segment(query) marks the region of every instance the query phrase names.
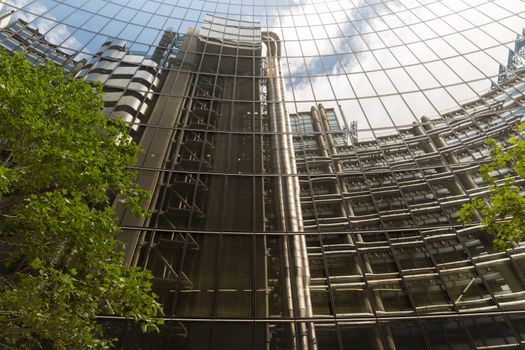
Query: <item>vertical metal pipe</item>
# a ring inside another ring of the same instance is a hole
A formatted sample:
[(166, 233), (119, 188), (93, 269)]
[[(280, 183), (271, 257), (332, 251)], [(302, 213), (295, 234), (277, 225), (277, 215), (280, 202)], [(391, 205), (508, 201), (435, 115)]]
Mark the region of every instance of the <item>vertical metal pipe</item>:
[[(472, 176), (466, 173), (456, 173), (456, 175), (466, 190), (467, 189), (474, 189), (478, 187), (474, 180), (473, 180)], [(422, 116), (421, 119), (423, 126), (426, 131), (435, 129), (435, 124), (430, 118), (426, 116)], [(438, 149), (447, 146), (446, 143), (441, 135), (430, 135), (431, 139), (433, 140), (436, 145)], [(459, 160), (456, 155), (450, 154), (445, 156), (446, 160), (450, 163), (454, 164), (458, 164)]]
[[(263, 33), (263, 38), (267, 46), (267, 63), (266, 72), (270, 118), (270, 123), (271, 131), (275, 133), (272, 139), (272, 163), (274, 168), (274, 172), (279, 175), (275, 177), (275, 193), (274, 198), (276, 206), (276, 216), (278, 229), (283, 231), (287, 229), (286, 220), (286, 215), (282, 176), (283, 171), (281, 167), (281, 149), (280, 145), (278, 120), (280, 115), (277, 110), (275, 102), (279, 97), (274, 77), (277, 63), (275, 57), (277, 49), (273, 41)], [(293, 317), (294, 315), (290, 266), (289, 250), (287, 237), (283, 236), (280, 241), (280, 245), (282, 256), (283, 281), (284, 299), (286, 304), (285, 307), (288, 313), (288, 317)], [(293, 344), (293, 348), (297, 348), (296, 335), (295, 328), (292, 323), (290, 330)]]
[[(280, 69), (280, 46), (277, 35), (271, 32), (264, 32), (262, 35), (268, 48), (267, 56), (268, 62), (268, 68), (267, 73), (269, 86), (272, 91), (271, 109), (273, 113), (272, 124), (276, 126), (278, 144), (277, 151), (280, 158), (279, 165), (281, 170), (280, 174), (285, 175), (285, 180), (280, 182), (285, 186), (280, 190), (279, 209), (285, 217), (286, 228), (295, 233), (304, 232), (300, 199), (300, 188), (297, 173), (290, 121), (284, 103), (284, 86)], [(290, 251), (291, 256), (287, 256), (295, 273), (293, 279), (296, 296), (296, 302), (292, 304), (296, 311), (295, 315), (304, 318), (312, 316), (312, 311), (309, 284), (309, 266), (304, 235), (294, 234), (291, 239), (292, 245)], [(301, 322), (299, 328), (298, 341), (302, 349), (309, 349), (311, 344), (316, 343), (312, 324)], [(287, 254), (287, 250), (283, 253)]]

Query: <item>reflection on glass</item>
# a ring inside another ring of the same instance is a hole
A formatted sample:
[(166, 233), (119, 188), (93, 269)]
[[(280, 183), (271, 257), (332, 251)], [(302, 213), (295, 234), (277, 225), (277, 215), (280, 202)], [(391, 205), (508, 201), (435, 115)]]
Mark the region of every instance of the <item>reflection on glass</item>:
[[(118, 319), (104, 323), (108, 335), (120, 338), (118, 346), (150, 348), (372, 349), (467, 348), (516, 344), (524, 326), (516, 312), (523, 309), (524, 284), (523, 245), (503, 253), (495, 252), (491, 237), (480, 229), (478, 216), (471, 228), (458, 225), (456, 211), (471, 198), (486, 195), (487, 184), (480, 178), (479, 167), (491, 155), (483, 140), (491, 137), (503, 142), (517, 133), (512, 129), (525, 120), (524, 94), (525, 38), (525, 4), (519, 1), (501, 0), (419, 2), (408, 0), (349, 1), (336, 0), (252, 2), (176, 1), (106, 1), (0, 0), (0, 46), (11, 52), (25, 50), (30, 61), (37, 65), (47, 60), (64, 67), (68, 76), (103, 84), (105, 115), (128, 121), (130, 135), (145, 149), (136, 166), (138, 183), (153, 194), (145, 206), (152, 215), (142, 220), (117, 207), (128, 264), (149, 269), (154, 276), (154, 288), (169, 320), (158, 335), (142, 335), (131, 325)], [(513, 169), (502, 169), (495, 177), (513, 176)], [(457, 312), (486, 314), (456, 319)]]

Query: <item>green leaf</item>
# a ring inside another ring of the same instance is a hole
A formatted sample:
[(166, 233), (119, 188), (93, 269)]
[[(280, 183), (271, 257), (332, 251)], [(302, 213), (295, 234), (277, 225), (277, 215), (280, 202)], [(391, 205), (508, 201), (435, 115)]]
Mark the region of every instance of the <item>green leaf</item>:
[[(513, 170), (520, 178), (525, 176), (525, 141), (515, 136), (507, 139), (508, 149), (491, 138), (485, 141), (491, 152), (491, 158), (488, 163), (480, 167), (480, 173), (483, 179), (487, 184), (490, 192), (482, 198), (478, 197), (463, 205), (458, 212), (459, 217), (458, 221), (465, 225), (473, 223), (473, 218), (476, 213), (480, 214), (481, 219), (478, 224), (489, 234), (494, 236), (493, 245), (499, 250), (504, 250), (512, 248), (525, 238), (525, 200), (520, 193), (520, 188), (516, 186), (516, 181), (513, 177), (507, 176), (502, 178), (493, 174), (504, 173), (508, 170)], [(525, 130), (525, 123), (517, 127), (517, 131)]]
[(145, 215), (141, 203), (149, 194), (134, 183), (136, 174), (128, 169), (136, 163), (139, 148), (126, 134), (128, 127), (122, 120), (106, 118), (103, 113), (103, 101), (100, 85), (91, 85), (85, 81), (64, 78), (64, 71), (50, 63), (40, 66), (32, 66), (20, 52), (12, 56), (0, 49), (0, 136), (4, 153), (9, 152), (12, 162), (9, 168), (0, 166), (0, 188), (3, 214), (0, 218), (0, 237), (8, 253), (5, 259), (6, 265), (23, 267), (8, 277), (10, 282), (0, 284), (0, 326), (2, 337), (0, 346), (33, 349), (51, 345), (57, 349), (109, 349), (111, 339), (104, 339), (102, 331), (96, 320), (96, 315), (110, 312), (136, 320), (145, 331), (155, 330), (162, 320), (156, 317), (162, 308), (151, 291), (151, 274), (125, 266), (116, 237), (120, 231), (112, 205), (113, 198), (118, 197), (135, 213)]

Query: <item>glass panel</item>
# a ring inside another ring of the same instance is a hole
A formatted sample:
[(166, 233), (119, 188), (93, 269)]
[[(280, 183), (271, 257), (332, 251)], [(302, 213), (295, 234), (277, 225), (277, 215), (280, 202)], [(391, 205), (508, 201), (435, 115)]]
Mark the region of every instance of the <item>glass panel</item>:
[(432, 349), (452, 349), (450, 348), (461, 350), (471, 349), (472, 347), (468, 339), (468, 337), (460, 321), (453, 319), (441, 319), (437, 320), (426, 320), (422, 321), (423, 326)]
[(338, 328), (341, 335), (341, 341), (344, 349), (355, 349), (353, 348), (363, 349), (378, 350), (383, 348), (381, 339), (381, 335), (379, 331), (375, 325), (369, 324), (370, 325), (352, 326), (342, 325)]
[(423, 349), (427, 347), (423, 332), (417, 321), (401, 320), (399, 321), (382, 323), (382, 331), (389, 345), (393, 345), (396, 349), (400, 350)]
[(373, 283), (372, 287), (375, 305), (378, 312), (385, 312), (408, 311), (412, 310), (412, 307), (405, 290), (403, 286), (400, 282), (382, 282), (378, 283)]
[(499, 304), (506, 309), (521, 309), (525, 308), (525, 302), (523, 298), (525, 287), (523, 281), (514, 269), (514, 268), (509, 260), (493, 262), (489, 264), (483, 264), (479, 269), (482, 276), (486, 281)]
[[(49, 61), (64, 68), (67, 77), (102, 84), (102, 114), (127, 121), (129, 135), (144, 151), (132, 168), (137, 171), (137, 182), (152, 194), (143, 204), (152, 215), (138, 219), (116, 202), (127, 264), (147, 269), (153, 274), (153, 288), (169, 320), (158, 334), (141, 334), (132, 323), (116, 321), (102, 323), (107, 334), (119, 338), (117, 348), (234, 349), (284, 349), (312, 347), (316, 334), (319, 349), (382, 349), (465, 348), (515, 345), (514, 336), (525, 328), (519, 314), (525, 306), (525, 259), (522, 246), (504, 253), (495, 250), (492, 236), (477, 227), (459, 225), (457, 210), (471, 198), (488, 195), (479, 168), (491, 155), (484, 141), (490, 136), (509, 147), (507, 138), (520, 135), (513, 129), (525, 120), (525, 2), (516, 0), (465, 1), (357, 0), (268, 1), (36, 0), (0, 0), (0, 45), (10, 53), (24, 50), (33, 65)], [(0, 160), (7, 167), (15, 166), (7, 139), (0, 143)], [(503, 315), (454, 318), (457, 311), (502, 311)], [(490, 173), (498, 179), (515, 175), (514, 169), (506, 168)], [(316, 323), (289, 321), (307, 315), (327, 318)], [(173, 322), (174, 316), (201, 322)]]
[(243, 318), (252, 317), (253, 285), (252, 275), (253, 265), (253, 258), (258, 254), (262, 254), (265, 252), (259, 249), (257, 252), (252, 252), (253, 241), (251, 236), (237, 236), (223, 235), (220, 239), (219, 274), (219, 279), (216, 303), (216, 316), (226, 318), (234, 318), (238, 317)]
[(443, 279), (450, 295), (459, 308), (474, 308), (489, 305), (493, 305), (490, 295), (486, 289), (480, 277), (473, 271), (465, 270), (459, 271), (445, 271), (442, 273)]
[(443, 286), (437, 277), (430, 276), (418, 277), (420, 278), (406, 280), (407, 286), (417, 309), (423, 312), (430, 312), (436, 310), (451, 310), (452, 307), (447, 297)]
[(472, 336), (477, 347), (485, 347), (510, 344), (518, 344), (512, 330), (502, 317), (476, 317), (474, 318), (469, 318), (464, 320), (469, 332)]

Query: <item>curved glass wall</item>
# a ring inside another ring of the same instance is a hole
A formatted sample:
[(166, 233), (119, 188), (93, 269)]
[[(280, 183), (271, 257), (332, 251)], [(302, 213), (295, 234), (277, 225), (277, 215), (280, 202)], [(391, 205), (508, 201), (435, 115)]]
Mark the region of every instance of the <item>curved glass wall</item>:
[[(467, 228), (457, 223), (457, 210), (471, 198), (487, 195), (487, 186), (479, 175), (479, 167), (490, 155), (483, 141), (490, 137), (504, 143), (525, 118), (525, 2), (516, 0), (351, 0), (319, 1), (61, 0), (0, 0), (0, 45), (10, 51), (26, 50), (33, 63), (51, 60), (67, 69), (70, 76), (103, 83), (106, 115), (121, 117), (130, 124), (130, 134), (145, 150), (136, 167), (139, 183), (152, 192), (149, 219), (140, 220), (118, 207), (127, 263), (151, 270), (167, 321), (160, 334), (144, 335), (124, 320), (101, 315), (101, 321), (122, 349), (452, 349), (525, 348), (525, 245), (498, 253), (477, 222)], [(491, 175), (513, 176), (511, 168)]]

